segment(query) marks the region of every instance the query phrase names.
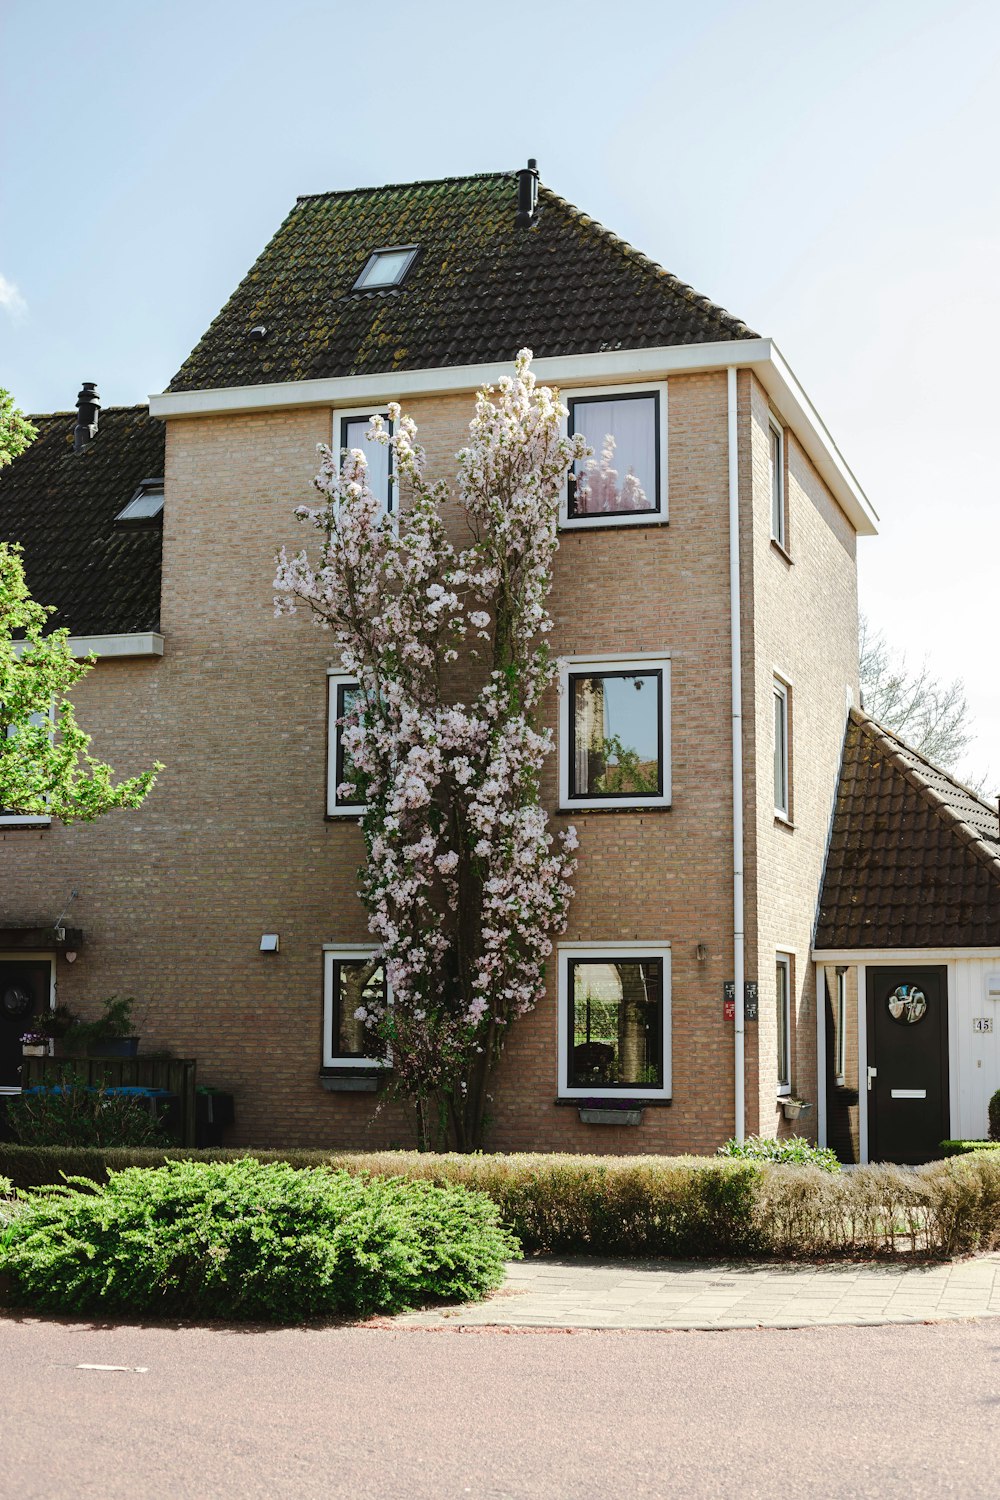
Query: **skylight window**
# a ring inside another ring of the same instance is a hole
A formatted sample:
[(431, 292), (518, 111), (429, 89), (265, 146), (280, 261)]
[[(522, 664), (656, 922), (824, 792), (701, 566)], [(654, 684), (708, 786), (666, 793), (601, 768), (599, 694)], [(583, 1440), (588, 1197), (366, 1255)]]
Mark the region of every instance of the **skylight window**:
[(410, 268), (417, 254), (418, 246), (406, 246), (380, 249), (372, 253), (354, 285), (353, 290), (371, 290), (388, 288), (400, 285)]
[(116, 517), (116, 522), (135, 523), (149, 523), (158, 519), (162, 514), (164, 499), (164, 482), (162, 478), (143, 479), (125, 507)]

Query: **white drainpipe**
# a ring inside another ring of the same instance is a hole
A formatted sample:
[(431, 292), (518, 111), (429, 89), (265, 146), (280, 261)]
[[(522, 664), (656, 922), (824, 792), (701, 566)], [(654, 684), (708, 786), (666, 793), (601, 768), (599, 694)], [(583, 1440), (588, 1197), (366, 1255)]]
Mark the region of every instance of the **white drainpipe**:
[(745, 1025), (744, 1002), (745, 954), (744, 912), (744, 871), (742, 697), (738, 433), (737, 410), (737, 369), (731, 366), (727, 370), (728, 396), (728, 452), (731, 654), (732, 762), (733, 784), (733, 909), (735, 1008), (735, 1139), (740, 1142), (745, 1138)]

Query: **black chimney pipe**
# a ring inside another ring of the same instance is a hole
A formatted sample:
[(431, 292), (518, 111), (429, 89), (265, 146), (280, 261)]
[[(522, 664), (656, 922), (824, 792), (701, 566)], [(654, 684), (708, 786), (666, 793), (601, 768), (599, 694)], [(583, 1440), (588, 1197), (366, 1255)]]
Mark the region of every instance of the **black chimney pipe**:
[(99, 415), (101, 407), (100, 397), (95, 382), (83, 382), (77, 400), (78, 417), (74, 432), (74, 453), (81, 453), (98, 429)]
[(518, 171), (518, 209), (515, 221), (516, 227), (522, 228), (529, 227), (537, 218), (537, 207), (539, 176), (537, 168), (537, 159), (528, 159), (527, 167)]

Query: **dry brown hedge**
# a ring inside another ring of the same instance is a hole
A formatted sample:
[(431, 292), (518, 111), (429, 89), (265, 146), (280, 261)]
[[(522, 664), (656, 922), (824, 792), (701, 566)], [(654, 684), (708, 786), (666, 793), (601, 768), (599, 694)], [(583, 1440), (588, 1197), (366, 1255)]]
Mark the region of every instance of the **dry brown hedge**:
[(128, 1166), (159, 1166), (166, 1158), (226, 1160), (248, 1155), (301, 1167), (327, 1165), (377, 1174), (462, 1184), (487, 1192), (527, 1251), (624, 1257), (896, 1255), (952, 1256), (1000, 1248), (1000, 1152), (982, 1152), (911, 1168), (875, 1164), (834, 1175), (812, 1167), (775, 1166), (737, 1159), (642, 1156), (619, 1157), (533, 1154), (464, 1156), (409, 1152), (346, 1153), (314, 1151), (91, 1149), (37, 1148), (0, 1144), (0, 1172), (22, 1188), (60, 1180), (62, 1173), (103, 1181), (108, 1172)]

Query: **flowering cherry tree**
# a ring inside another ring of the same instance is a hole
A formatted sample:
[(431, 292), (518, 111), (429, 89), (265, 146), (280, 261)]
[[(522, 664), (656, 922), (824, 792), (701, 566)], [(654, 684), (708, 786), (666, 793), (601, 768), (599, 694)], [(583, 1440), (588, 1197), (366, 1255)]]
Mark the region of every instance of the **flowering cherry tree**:
[(443, 516), (449, 486), (427, 481), (414, 422), (390, 406), (391, 436), (380, 417), (373, 417), (369, 436), (391, 447), (404, 504), (388, 517), (368, 485), (366, 461), (358, 449), (339, 458), (324, 447), (316, 484), (322, 503), (296, 512), (321, 535), (318, 559), (280, 552), (275, 583), (277, 614), (310, 608), (317, 623), (333, 631), (344, 669), (360, 687), (340, 725), (350, 779), (340, 793), (367, 807), (362, 823), (367, 855), (359, 884), (391, 992), (391, 1004), (366, 1002), (358, 1012), (380, 1048), (390, 1050), (396, 1086), (417, 1104), (419, 1142), (426, 1145), (435, 1115), (461, 1151), (482, 1144), (489, 1078), (511, 1023), (537, 1004), (554, 935), (565, 928), (577, 840), (573, 827), (554, 840), (539, 801), (539, 773), (552, 748), (551, 732), (535, 727), (540, 699), (555, 673), (545, 641), (560, 492), (571, 464), (589, 454), (584, 438), (562, 436), (563, 408), (556, 393), (535, 383), (528, 350), (519, 352), (513, 376), (478, 392), (469, 445), (457, 455), (457, 492), (473, 541), (459, 552), (449, 540)]

